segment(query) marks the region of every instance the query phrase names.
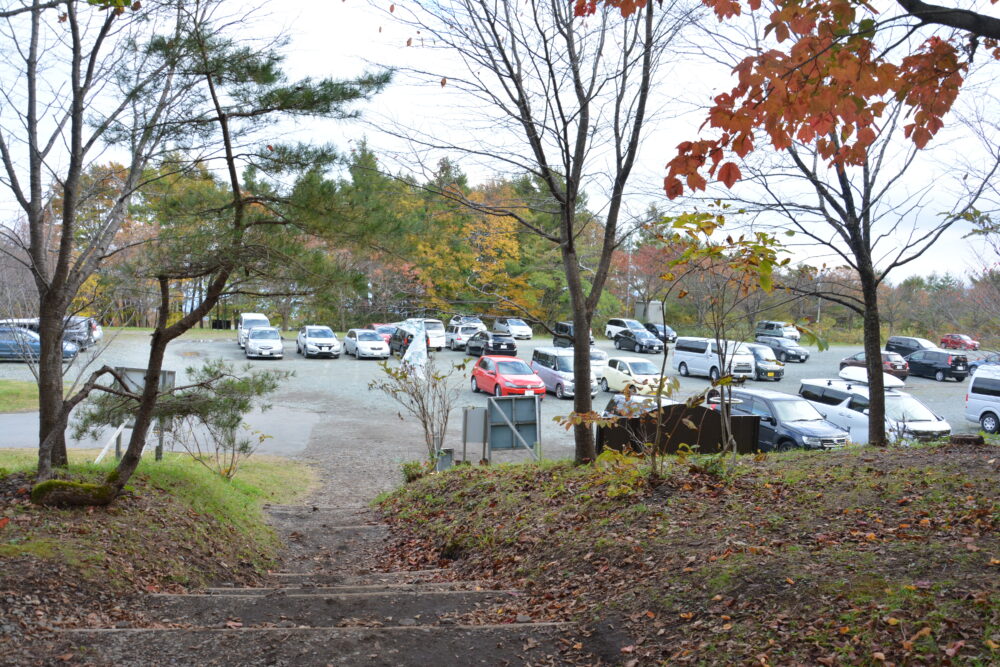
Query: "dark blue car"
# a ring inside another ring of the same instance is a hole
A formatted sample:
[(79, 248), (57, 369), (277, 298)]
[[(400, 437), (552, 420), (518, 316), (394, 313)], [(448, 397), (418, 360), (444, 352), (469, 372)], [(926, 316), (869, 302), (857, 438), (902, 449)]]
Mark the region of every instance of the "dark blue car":
[(732, 414), (755, 415), (760, 417), (759, 446), (762, 451), (786, 451), (793, 448), (814, 449), (832, 449), (844, 447), (847, 441), (848, 432), (825, 419), (813, 405), (801, 397), (774, 391), (751, 389), (732, 389)]
[[(21, 327), (0, 326), (0, 360), (29, 361), (39, 359), (41, 346), (39, 335), (33, 331)], [(78, 348), (75, 344), (63, 341), (63, 360), (73, 359), (78, 354)]]

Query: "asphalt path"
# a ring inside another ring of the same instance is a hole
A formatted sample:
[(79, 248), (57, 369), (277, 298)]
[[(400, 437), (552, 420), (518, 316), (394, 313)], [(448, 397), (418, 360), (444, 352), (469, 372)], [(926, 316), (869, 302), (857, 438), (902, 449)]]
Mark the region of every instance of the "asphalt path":
[[(423, 442), (419, 424), (384, 394), (368, 389), (368, 383), (383, 373), (375, 360), (358, 360), (344, 356), (338, 359), (305, 359), (295, 353), (295, 337), (286, 333), (284, 360), (247, 360), (234, 340), (200, 340), (195, 332), (170, 344), (164, 367), (178, 372), (178, 384), (186, 380), (185, 369), (218, 356), (238, 364), (293, 371), (294, 375), (284, 382), (272, 399), (273, 409), (246, 418), (251, 427), (269, 436), (258, 452), (292, 456), (305, 450), (310, 441), (337, 439), (337, 422), (351, 423), (349, 446), (363, 450), (379, 448), (390, 441)], [(931, 379), (909, 378), (905, 388), (949, 422), (954, 432), (974, 432), (977, 426), (964, 420), (964, 403), (967, 381), (939, 383)], [(840, 359), (861, 350), (860, 346), (837, 346), (822, 352), (810, 347), (811, 357), (806, 363), (788, 363), (784, 379), (779, 382), (747, 382), (748, 386), (795, 393), (802, 378), (836, 378)], [(549, 458), (573, 456), (572, 432), (553, 421), (572, 412), (572, 400), (558, 400), (550, 393), (541, 404), (543, 454)], [(104, 363), (114, 366), (144, 367), (148, 344), (147, 334), (125, 332), (109, 340), (105, 348), (95, 353), (89, 369)], [(37, 413), (0, 415), (0, 447), (37, 447)], [(469, 384), (470, 362), (465, 370), (456, 372), (451, 379), (460, 394), (459, 407), (486, 405), (487, 396), (470, 392)], [(24, 363), (0, 362), (0, 377), (31, 380), (31, 371)], [(702, 391), (708, 384), (707, 379), (681, 377), (677, 399)], [(451, 416), (446, 445), (461, 449), (461, 409)], [(536, 336), (532, 341), (518, 341), (518, 357), (529, 361), (534, 347), (552, 345), (549, 337)], [(611, 341), (601, 339), (596, 345), (613, 356), (642, 356), (658, 364), (663, 356), (615, 352)], [(433, 354), (441, 366), (463, 362), (464, 353), (446, 350)], [(103, 445), (110, 431), (97, 440), (72, 441), (69, 446), (91, 448)], [(595, 409), (601, 410), (612, 396), (600, 391), (594, 401)], [(72, 378), (84, 364), (76, 364), (66, 377)], [(524, 457), (511, 454), (500, 458), (513, 459)], [(677, 374), (668, 363), (670, 375)]]

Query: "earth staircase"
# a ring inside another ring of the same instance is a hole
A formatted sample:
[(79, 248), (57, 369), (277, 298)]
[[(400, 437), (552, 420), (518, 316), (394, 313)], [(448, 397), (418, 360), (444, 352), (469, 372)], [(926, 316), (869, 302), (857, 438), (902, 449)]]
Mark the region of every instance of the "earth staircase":
[[(75, 658), (94, 665), (343, 665), (546, 665), (580, 661), (580, 653), (571, 661), (561, 657), (572, 641), (569, 624), (533, 621), (523, 616), (515, 624), (461, 623), (463, 613), (500, 608), (520, 594), (516, 591), (492, 590), (477, 581), (444, 581), (439, 570), (380, 572), (376, 568), (389, 531), (367, 509), (299, 506), (269, 506), (270, 519), (286, 544), (281, 570), (272, 574), (266, 588), (240, 588), (228, 584), (186, 594), (152, 594), (146, 600), (146, 618), (157, 619), (146, 627), (123, 627), (67, 631)], [(480, 612), (471, 618), (490, 617)]]

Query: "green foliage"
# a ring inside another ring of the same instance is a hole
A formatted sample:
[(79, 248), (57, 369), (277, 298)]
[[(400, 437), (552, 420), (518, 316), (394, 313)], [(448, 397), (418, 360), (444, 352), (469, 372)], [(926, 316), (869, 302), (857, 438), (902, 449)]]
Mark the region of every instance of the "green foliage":
[(51, 479), (35, 485), (31, 491), (31, 501), (38, 505), (74, 505), (99, 506), (109, 504), (115, 497), (115, 490), (109, 484), (97, 484), (57, 479)]
[(431, 463), (427, 461), (411, 461), (402, 463), (402, 471), (405, 483), (411, 483), (427, 475), (433, 469)]

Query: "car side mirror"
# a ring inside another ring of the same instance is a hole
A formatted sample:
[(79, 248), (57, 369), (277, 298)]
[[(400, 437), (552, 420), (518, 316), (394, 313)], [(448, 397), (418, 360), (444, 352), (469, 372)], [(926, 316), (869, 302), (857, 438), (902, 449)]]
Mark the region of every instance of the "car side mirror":
[(869, 409), (865, 409), (862, 411), (864, 415), (868, 415), (869, 413)]

